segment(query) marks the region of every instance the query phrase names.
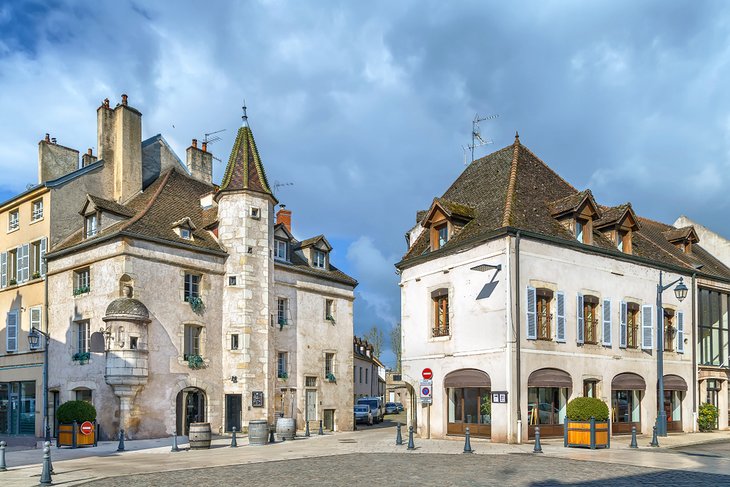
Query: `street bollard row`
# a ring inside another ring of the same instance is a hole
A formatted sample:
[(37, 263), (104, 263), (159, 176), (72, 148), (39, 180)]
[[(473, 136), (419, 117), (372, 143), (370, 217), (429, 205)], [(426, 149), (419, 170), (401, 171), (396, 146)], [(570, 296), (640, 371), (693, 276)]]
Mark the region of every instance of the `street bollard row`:
[(636, 427), (634, 426), (632, 426), (632, 434), (631, 439), (630, 448), (634, 449), (638, 448), (637, 440), (636, 435)]
[(659, 447), (659, 445), (657, 435), (657, 428), (655, 425), (653, 428), (653, 434), (652, 439), (650, 445), (652, 447)]
[(398, 446), (399, 446), (403, 445), (403, 441), (401, 431), (401, 426), (399, 421), (397, 424), (396, 444)]
[(413, 426), (409, 426), (409, 438), (407, 448), (410, 451), (415, 450), (415, 446), (413, 436)]
[(42, 471), (40, 479), (40, 485), (52, 485), (51, 467), (50, 450), (51, 450), (49, 442), (46, 442), (43, 450), (44, 454), (43, 460)]

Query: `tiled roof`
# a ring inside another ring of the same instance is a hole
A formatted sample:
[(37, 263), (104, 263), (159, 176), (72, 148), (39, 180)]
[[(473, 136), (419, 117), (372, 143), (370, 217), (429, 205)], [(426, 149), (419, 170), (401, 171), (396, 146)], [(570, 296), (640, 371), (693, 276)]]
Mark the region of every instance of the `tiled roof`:
[[(552, 240), (563, 240), (571, 245), (579, 245), (569, 230), (556, 220), (555, 215), (576, 209), (586, 197), (593, 198), (589, 190), (579, 191), (564, 180), (528, 149), (516, 137), (513, 145), (504, 148), (475, 161), (465, 169), (441, 197), (445, 200), (474, 209), (474, 217), (461, 231), (452, 235), (448, 242), (433, 253), (433, 259), (454, 252), (465, 244), (506, 231), (506, 227), (542, 235)], [(639, 228), (633, 231), (632, 255), (647, 260), (692, 271), (699, 265), (704, 265), (701, 272), (730, 280), (730, 270), (698, 245), (693, 245), (691, 253), (685, 254), (667, 239), (667, 235), (682, 234), (671, 226), (636, 216)], [(412, 259), (429, 258), (430, 236), (423, 231), (397, 266), (407, 266)], [(600, 218), (594, 222), (598, 227), (621, 217), (627, 209), (635, 216), (629, 203), (615, 207), (596, 206)], [(633, 258), (617, 250), (614, 243), (601, 232), (594, 229), (593, 245), (585, 245), (586, 250), (597, 248), (612, 253), (618, 257)]]
[(669, 242), (675, 242), (679, 240), (684, 240), (689, 238), (693, 236), (696, 240), (697, 237), (693, 226), (687, 226), (680, 228), (672, 228), (664, 232), (664, 235)]
[(321, 278), (335, 281), (355, 287), (358, 285), (358, 281), (346, 274), (330, 263), (328, 269), (321, 269), (312, 267), (307, 260), (296, 252), (292, 250), (291, 255), (291, 260), (287, 262), (283, 261), (275, 260), (275, 265), (283, 269), (302, 273)]
[(630, 203), (625, 204), (613, 207), (600, 207), (601, 213), (601, 217), (593, 222), (594, 228), (600, 228), (605, 226), (617, 224), (627, 211), (629, 211), (633, 214)]
[(132, 217), (134, 214), (134, 212), (125, 206), (117, 203), (113, 201), (107, 200), (100, 197), (89, 194), (88, 198), (94, 205), (98, 209), (103, 210), (123, 216), (128, 217)]
[(273, 196), (267, 180), (265, 171), (261, 161), (251, 129), (246, 125), (239, 128), (220, 187), (219, 192), (229, 191), (250, 190), (267, 194)]

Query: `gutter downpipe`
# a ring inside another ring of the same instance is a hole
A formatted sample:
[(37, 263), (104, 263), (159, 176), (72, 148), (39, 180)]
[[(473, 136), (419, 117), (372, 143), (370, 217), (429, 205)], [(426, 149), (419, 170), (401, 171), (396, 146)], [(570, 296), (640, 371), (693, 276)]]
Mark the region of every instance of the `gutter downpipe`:
[(692, 431), (697, 433), (697, 421), (698, 417), (697, 406), (697, 368), (696, 349), (697, 339), (696, 306), (698, 297), (697, 293), (696, 278), (697, 273), (695, 271), (692, 275), (692, 334), (691, 338), (692, 342), (692, 397), (693, 412), (692, 414), (693, 420)]
[(515, 326), (515, 333), (516, 345), (515, 349), (516, 357), (516, 388), (517, 422), (517, 444), (522, 444), (522, 428), (521, 405), (521, 342), (520, 299), (520, 253), (519, 255), (521, 233), (517, 230), (515, 242)]
[[(49, 357), (50, 335), (49, 304), (49, 285), (48, 260), (44, 254), (42, 264), (45, 268), (44, 285), (44, 313), (45, 323), (44, 350), (43, 385), (43, 406), (44, 410), (43, 415), (44, 422), (43, 426), (43, 430), (45, 441), (51, 441), (49, 415)], [(50, 247), (50, 237), (47, 240), (47, 247)], [(40, 326), (43, 328), (43, 324)]]

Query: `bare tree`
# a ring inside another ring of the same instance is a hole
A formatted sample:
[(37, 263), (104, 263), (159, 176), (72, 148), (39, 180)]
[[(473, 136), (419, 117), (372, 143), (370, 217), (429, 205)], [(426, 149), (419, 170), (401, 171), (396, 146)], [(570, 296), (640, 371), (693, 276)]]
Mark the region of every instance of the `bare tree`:
[(385, 341), (384, 335), (381, 329), (374, 325), (363, 337), (372, 345), (374, 355), (380, 359), (381, 354), (383, 350), (383, 346)]
[(401, 323), (399, 322), (390, 330), (390, 336), (391, 346), (392, 350), (395, 355), (396, 362), (395, 369), (397, 372), (401, 372)]

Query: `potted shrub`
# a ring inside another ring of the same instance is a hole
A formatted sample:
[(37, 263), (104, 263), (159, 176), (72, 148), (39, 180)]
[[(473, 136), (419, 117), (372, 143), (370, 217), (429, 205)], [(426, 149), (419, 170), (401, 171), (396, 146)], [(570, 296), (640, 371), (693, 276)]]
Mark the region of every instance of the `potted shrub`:
[(717, 425), (718, 410), (713, 404), (709, 403), (704, 403), (700, 405), (698, 412), (698, 427), (701, 432), (707, 432), (711, 431), (715, 429)]
[(205, 362), (202, 356), (198, 355), (188, 355), (187, 358), (189, 368), (195, 370), (200, 369), (205, 367)]
[(79, 446), (97, 446), (97, 434), (96, 411), (93, 405), (85, 401), (80, 401), (76, 400), (66, 402), (59, 406), (56, 413), (59, 424), (57, 447), (68, 446), (75, 448)]
[(194, 313), (199, 314), (199, 315), (203, 313), (205, 309), (205, 306), (201, 297), (197, 296), (196, 297), (192, 297), (188, 299), (190, 306)]
[(564, 428), (564, 446), (569, 447), (610, 448), (609, 413), (608, 406), (600, 399), (588, 397), (578, 397), (569, 402), (566, 409), (566, 418)]

